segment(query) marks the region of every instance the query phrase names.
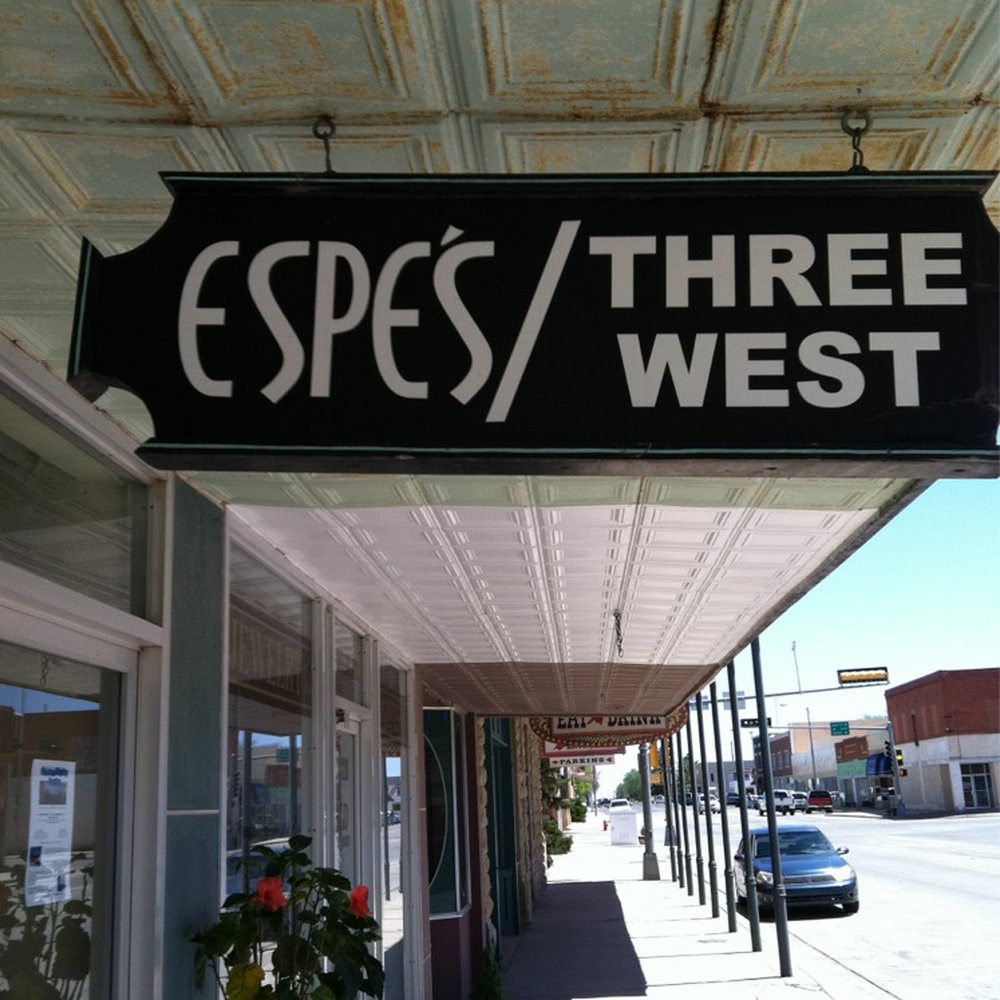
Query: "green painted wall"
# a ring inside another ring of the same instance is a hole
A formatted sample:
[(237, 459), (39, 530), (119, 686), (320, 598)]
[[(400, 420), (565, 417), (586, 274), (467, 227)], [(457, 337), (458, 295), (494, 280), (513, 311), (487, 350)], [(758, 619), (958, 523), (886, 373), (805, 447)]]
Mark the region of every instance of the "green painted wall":
[(212, 923), (219, 912), (219, 885), (221, 720), (225, 608), (225, 518), (222, 510), (179, 481), (174, 492), (174, 548), (171, 555), (173, 575), (171, 594), (166, 850), (166, 875), (163, 983), (163, 996), (176, 999), (215, 996), (212, 983), (199, 992), (194, 986), (192, 933)]

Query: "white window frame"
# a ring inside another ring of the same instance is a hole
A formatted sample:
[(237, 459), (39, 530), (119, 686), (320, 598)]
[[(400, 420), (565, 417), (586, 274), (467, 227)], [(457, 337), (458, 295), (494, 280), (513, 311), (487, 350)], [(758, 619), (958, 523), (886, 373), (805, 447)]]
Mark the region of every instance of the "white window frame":
[(160, 739), (166, 702), (166, 680), (163, 665), (164, 628), (128, 614), (6, 562), (0, 580), (0, 636), (5, 641), (117, 673), (121, 676), (121, 715), (119, 726), (116, 826), (119, 848), (115, 851), (112, 997), (122, 1000), (141, 995), (157, 996), (163, 955), (152, 953), (152, 943), (161, 939), (164, 847), (162, 834), (165, 812)]

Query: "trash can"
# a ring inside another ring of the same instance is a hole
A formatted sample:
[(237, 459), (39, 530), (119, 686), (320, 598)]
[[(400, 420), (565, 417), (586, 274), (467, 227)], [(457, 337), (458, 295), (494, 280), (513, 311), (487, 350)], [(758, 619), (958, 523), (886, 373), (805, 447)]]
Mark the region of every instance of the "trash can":
[(631, 809), (612, 809), (609, 814), (611, 834), (611, 845), (624, 844), (635, 846), (638, 842), (638, 835), (636, 813)]

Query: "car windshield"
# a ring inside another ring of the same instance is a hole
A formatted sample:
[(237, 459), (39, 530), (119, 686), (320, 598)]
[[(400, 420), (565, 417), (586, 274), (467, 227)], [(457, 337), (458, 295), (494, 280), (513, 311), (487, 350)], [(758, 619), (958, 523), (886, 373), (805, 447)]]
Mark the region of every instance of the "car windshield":
[[(779, 852), (781, 856), (790, 856), (829, 853), (833, 851), (833, 847), (829, 840), (818, 830), (807, 830), (803, 831), (779, 831)], [(771, 844), (769, 836), (755, 839), (754, 857), (769, 857), (771, 852)]]

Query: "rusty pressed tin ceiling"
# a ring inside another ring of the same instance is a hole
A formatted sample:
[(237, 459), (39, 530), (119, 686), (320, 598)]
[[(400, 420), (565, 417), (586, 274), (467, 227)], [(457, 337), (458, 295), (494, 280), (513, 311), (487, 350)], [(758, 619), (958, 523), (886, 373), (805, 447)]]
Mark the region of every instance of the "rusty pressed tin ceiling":
[[(336, 119), (332, 164), (338, 172), (440, 174), (623, 173), (841, 171), (851, 166), (852, 147), (839, 122), (845, 110), (868, 110), (873, 124), (863, 141), (865, 164), (875, 171), (998, 170), (998, 4), (992, 0), (636, 0), (271, 0), (262, 3), (201, 0), (6, 0), (0, 13), (0, 334), (61, 379), (66, 373), (81, 238), (110, 255), (137, 246), (159, 228), (171, 203), (159, 171), (319, 172), (324, 165), (322, 145), (310, 133), (317, 114)], [(278, 549), (375, 630), (401, 658), (421, 664), (433, 699), (488, 713), (668, 712), (711, 679), (718, 667), (924, 485), (909, 478), (823, 478), (816, 478), (411, 476), (199, 473), (191, 481), (228, 506), (237, 522), (263, 545)], [(150, 435), (149, 419), (135, 397), (115, 389), (97, 404), (139, 441)], [(991, 218), (1000, 221), (997, 186), (986, 197)]]

